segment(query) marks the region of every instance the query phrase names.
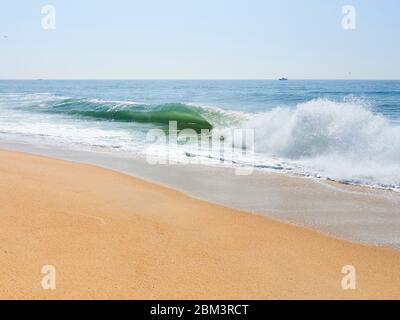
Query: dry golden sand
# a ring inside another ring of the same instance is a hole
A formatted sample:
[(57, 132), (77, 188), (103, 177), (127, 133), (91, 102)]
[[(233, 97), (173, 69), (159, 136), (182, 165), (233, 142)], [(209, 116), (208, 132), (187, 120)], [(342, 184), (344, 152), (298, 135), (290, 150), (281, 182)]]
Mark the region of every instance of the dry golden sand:
[[(182, 193), (106, 169), (20, 153), (0, 151), (0, 216), (0, 298), (83, 298), (110, 299), (177, 298), (194, 299), (201, 298), (248, 299), (291, 298), (400, 298), (400, 252), (360, 245), (334, 239), (309, 230), (190, 198)], [(57, 289), (52, 292), (41, 288), (41, 268), (45, 264), (55, 265), (57, 272)], [(357, 290), (347, 291), (341, 289), (342, 265), (353, 264), (357, 270)]]

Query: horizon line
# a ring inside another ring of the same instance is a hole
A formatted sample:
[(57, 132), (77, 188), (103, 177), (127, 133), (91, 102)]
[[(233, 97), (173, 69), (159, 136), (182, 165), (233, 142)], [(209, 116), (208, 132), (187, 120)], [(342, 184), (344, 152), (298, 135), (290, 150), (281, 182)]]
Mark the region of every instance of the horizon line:
[[(0, 77), (0, 81), (279, 81), (279, 78), (213, 78), (7, 78), (1, 79)], [(388, 79), (382, 78), (354, 78), (350, 79), (342, 78), (288, 78), (288, 81), (400, 81), (400, 78), (392, 78)]]

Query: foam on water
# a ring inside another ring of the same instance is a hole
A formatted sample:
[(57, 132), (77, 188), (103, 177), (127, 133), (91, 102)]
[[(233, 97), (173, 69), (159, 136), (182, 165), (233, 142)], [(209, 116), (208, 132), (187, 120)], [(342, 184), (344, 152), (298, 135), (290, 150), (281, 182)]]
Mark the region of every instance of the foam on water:
[(317, 175), (345, 182), (380, 186), (390, 188), (398, 188), (400, 184), (400, 125), (372, 111), (369, 105), (362, 101), (353, 100), (340, 102), (324, 99), (318, 99), (305, 103), (299, 104), (295, 108), (279, 107), (265, 113), (259, 114), (244, 125), (246, 127), (255, 129), (255, 149), (259, 153), (280, 158), (298, 165), (297, 170), (309, 174)]

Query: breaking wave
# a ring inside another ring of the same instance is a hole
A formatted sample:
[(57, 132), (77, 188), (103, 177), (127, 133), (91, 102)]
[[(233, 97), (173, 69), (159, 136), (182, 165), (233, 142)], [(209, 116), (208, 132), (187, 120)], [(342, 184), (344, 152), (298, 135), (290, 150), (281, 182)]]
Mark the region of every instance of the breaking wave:
[(398, 188), (400, 184), (400, 125), (374, 112), (366, 102), (356, 100), (339, 102), (326, 99), (318, 99), (300, 104), (293, 108), (283, 107), (277, 107), (268, 112), (259, 114), (245, 124), (245, 128), (255, 128), (255, 150), (260, 153), (288, 160), (316, 174), (344, 182), (384, 186), (390, 188)]

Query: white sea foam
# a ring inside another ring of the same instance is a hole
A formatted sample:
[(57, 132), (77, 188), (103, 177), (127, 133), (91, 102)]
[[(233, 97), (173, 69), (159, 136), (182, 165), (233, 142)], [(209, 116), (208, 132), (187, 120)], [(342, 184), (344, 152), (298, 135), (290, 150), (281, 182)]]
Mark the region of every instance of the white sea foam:
[(385, 186), (395, 188), (400, 187), (400, 126), (380, 115), (373, 113), (365, 103), (356, 100), (340, 102), (323, 99), (318, 99), (290, 108), (280, 107), (256, 116), (245, 124), (246, 127), (255, 129), (255, 151), (268, 156), (274, 156), (296, 164), (306, 173), (314, 174), (346, 182)]

